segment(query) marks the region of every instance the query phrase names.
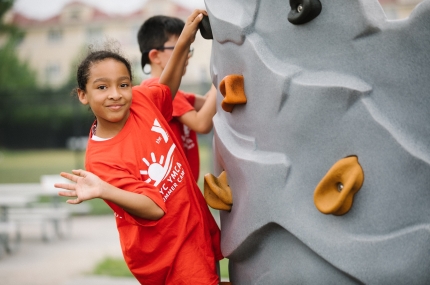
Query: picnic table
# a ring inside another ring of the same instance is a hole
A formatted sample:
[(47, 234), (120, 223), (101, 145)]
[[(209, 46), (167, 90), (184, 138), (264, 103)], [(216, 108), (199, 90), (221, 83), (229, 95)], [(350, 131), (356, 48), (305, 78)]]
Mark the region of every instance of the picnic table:
[(10, 209), (16, 207), (25, 207), (32, 202), (36, 200), (36, 196), (22, 195), (0, 195), (0, 242), (3, 246), (6, 252), (9, 253), (13, 252), (18, 246), (21, 238), (18, 225), (16, 222), (10, 219), (9, 214)]
[[(42, 175), (39, 183), (22, 183), (0, 184), (0, 245), (4, 247), (7, 253), (11, 253), (17, 248), (21, 239), (20, 229), (29, 224), (35, 224), (40, 226), (42, 238), (43, 241), (48, 241), (55, 237), (61, 238), (65, 237), (67, 232), (70, 232), (71, 222), (71, 217), (73, 213), (78, 213), (82, 214), (87, 213), (91, 210), (87, 203), (78, 205), (68, 205), (62, 202), (58, 194), (59, 189), (55, 188), (54, 183), (70, 182), (58, 175)], [(39, 202), (41, 196), (48, 197), (48, 202)]]

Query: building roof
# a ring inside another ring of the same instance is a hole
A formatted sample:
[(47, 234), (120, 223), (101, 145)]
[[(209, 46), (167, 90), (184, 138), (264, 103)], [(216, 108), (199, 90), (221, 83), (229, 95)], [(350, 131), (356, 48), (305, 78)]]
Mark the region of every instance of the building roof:
[[(23, 14), (16, 12), (12, 13), (12, 23), (16, 25), (24, 28), (38, 26), (42, 26), (62, 24), (66, 22), (75, 22), (76, 24), (77, 19), (72, 20), (68, 19), (66, 15), (68, 11), (70, 12), (75, 7), (79, 7), (79, 8), (87, 11), (85, 17), (78, 19), (81, 22), (99, 22), (116, 20), (121, 19), (128, 19), (128, 20), (136, 18), (141, 19), (147, 18), (145, 16), (147, 7), (151, 5), (159, 5), (162, 0), (152, 1), (145, 2), (141, 8), (126, 14), (122, 13), (108, 13), (104, 12), (98, 8), (81, 0), (75, 0), (65, 5), (58, 14), (46, 19), (41, 20), (28, 17)], [(182, 6), (171, 1), (168, 0), (163, 2), (171, 4), (172, 8), (169, 13), (171, 17), (174, 15), (180, 18), (186, 17), (192, 12), (187, 8)]]

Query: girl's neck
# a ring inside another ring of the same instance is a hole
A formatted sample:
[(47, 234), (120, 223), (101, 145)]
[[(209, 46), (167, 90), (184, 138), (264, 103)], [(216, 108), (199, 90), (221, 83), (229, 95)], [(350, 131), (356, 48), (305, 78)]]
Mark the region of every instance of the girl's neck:
[(122, 130), (124, 126), (127, 121), (128, 115), (127, 118), (124, 120), (120, 122), (115, 123), (109, 122), (102, 120), (97, 119), (97, 121), (94, 129), (93, 130), (93, 135), (95, 135), (101, 138), (103, 138), (107, 139), (115, 137)]

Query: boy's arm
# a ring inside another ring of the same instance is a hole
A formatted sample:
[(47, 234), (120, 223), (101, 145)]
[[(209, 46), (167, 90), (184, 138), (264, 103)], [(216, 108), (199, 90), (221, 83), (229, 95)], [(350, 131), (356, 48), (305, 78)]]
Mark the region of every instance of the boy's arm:
[(102, 180), (97, 176), (90, 172), (82, 170), (72, 170), (73, 174), (62, 172), (61, 175), (62, 176), (76, 183), (77, 184), (69, 184), (59, 183), (55, 184), (55, 188), (61, 188), (69, 191), (61, 191), (57, 194), (61, 196), (70, 197), (78, 197), (75, 199), (66, 200), (68, 204), (78, 204), (84, 201), (96, 198), (104, 199), (115, 203), (129, 213), (144, 219), (157, 220), (164, 216), (164, 211), (153, 201), (147, 196), (127, 191), (122, 190)]
[(207, 98), (207, 96), (205, 95), (194, 94), (194, 102), (193, 106), (196, 111), (199, 111), (201, 109), (205, 102)]
[(212, 84), (211, 88), (205, 95), (201, 95), (195, 94), (194, 107), (195, 110), (198, 111), (201, 109), (204, 104), (210, 93), (215, 92), (216, 92), (216, 89), (214, 85)]
[(178, 120), (192, 130), (196, 132), (205, 134), (210, 132), (213, 126), (212, 119), (216, 112), (216, 98), (217, 90), (214, 88), (210, 88), (212, 89), (208, 92), (208, 96), (204, 104), (199, 111), (192, 110), (179, 117)]
[(171, 56), (166, 65), (159, 79), (159, 83), (169, 86), (173, 99), (179, 87), (183, 73), (183, 69), (188, 58), (189, 49), (192, 42), (194, 41), (198, 26), (203, 17), (203, 15), (207, 15), (207, 12), (203, 10), (195, 10), (188, 18), (175, 46)]

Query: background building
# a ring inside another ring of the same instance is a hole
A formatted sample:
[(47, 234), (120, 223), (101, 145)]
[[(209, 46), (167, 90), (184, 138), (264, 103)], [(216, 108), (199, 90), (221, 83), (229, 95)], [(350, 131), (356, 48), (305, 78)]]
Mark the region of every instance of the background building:
[[(113, 14), (104, 12), (94, 6), (88, 4), (83, 0), (72, 2), (64, 6), (58, 14), (45, 20), (32, 19), (13, 11), (8, 16), (8, 21), (20, 27), (25, 31), (26, 35), (18, 46), (17, 51), (21, 59), (28, 62), (32, 69), (36, 70), (38, 85), (43, 86), (58, 87), (67, 82), (70, 78), (74, 78), (75, 66), (79, 59), (85, 54), (86, 48), (89, 44), (101, 44), (107, 39), (114, 39), (120, 42), (122, 50), (132, 63), (136, 81), (146, 78), (140, 67), (140, 53), (137, 42), (137, 32), (143, 21), (154, 15), (161, 14), (178, 17), (185, 21), (192, 10), (169, 0), (147, 0), (140, 9), (128, 14)], [(207, 86), (210, 81), (209, 67), (210, 63), (211, 41), (204, 40), (198, 32), (194, 45), (195, 53), (189, 64), (186, 74), (183, 79), (183, 85), (202, 86)], [(406, 18), (412, 10), (421, 0), (379, 0), (385, 11), (388, 19), (397, 19)]]
[[(178, 17), (185, 21), (192, 11), (189, 9), (169, 0), (147, 0), (140, 9), (128, 14), (108, 14), (93, 6), (81, 1), (75, 1), (65, 5), (57, 15), (44, 20), (32, 19), (13, 11), (8, 17), (8, 21), (18, 26), (25, 31), (25, 36), (17, 47), (17, 53), (21, 59), (28, 62), (32, 69), (36, 71), (38, 84), (42, 86), (59, 87), (75, 76), (76, 65), (85, 54), (89, 44), (100, 45), (110, 39), (117, 40), (120, 44), (121, 49), (125, 56), (131, 61), (135, 77), (137, 82), (146, 77), (141, 69), (139, 47), (137, 43), (137, 32), (143, 22), (150, 17), (160, 14)], [(194, 56), (190, 59), (187, 72), (182, 81), (184, 85), (194, 85), (203, 84), (207, 85), (210, 80), (209, 68), (211, 47), (211, 41), (204, 40), (198, 32), (194, 45)]]

